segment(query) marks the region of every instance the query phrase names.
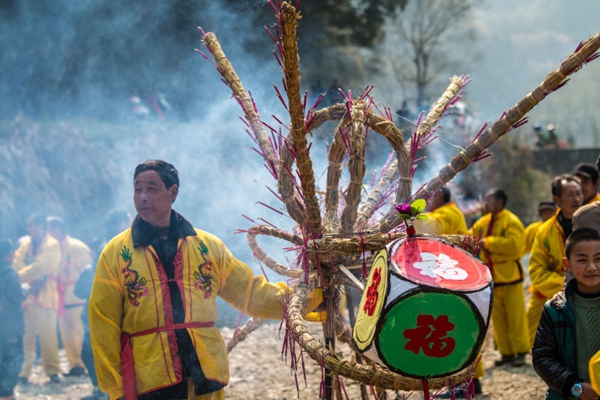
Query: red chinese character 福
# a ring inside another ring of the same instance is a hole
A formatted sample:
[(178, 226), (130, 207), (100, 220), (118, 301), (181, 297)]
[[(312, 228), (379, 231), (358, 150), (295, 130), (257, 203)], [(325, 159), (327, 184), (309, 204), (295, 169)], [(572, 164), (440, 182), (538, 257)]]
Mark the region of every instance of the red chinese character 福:
[(367, 294), (365, 303), (363, 309), (368, 316), (372, 316), (375, 310), (377, 303), (379, 295), (378, 291), (378, 287), (381, 281), (381, 268), (376, 268), (373, 274), (372, 282), (367, 290)]
[(404, 348), (417, 354), (422, 349), (424, 354), (429, 357), (446, 357), (452, 353), (456, 345), (455, 339), (446, 336), (448, 332), (453, 330), (455, 326), (449, 319), (447, 315), (440, 315), (437, 319), (430, 315), (419, 315), (417, 318), (417, 327), (413, 329), (406, 329), (403, 334), (409, 340)]

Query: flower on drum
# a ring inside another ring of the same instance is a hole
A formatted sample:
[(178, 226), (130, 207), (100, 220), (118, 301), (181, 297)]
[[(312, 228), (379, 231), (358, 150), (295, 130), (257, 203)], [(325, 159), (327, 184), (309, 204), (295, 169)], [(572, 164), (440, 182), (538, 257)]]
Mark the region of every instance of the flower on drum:
[(416, 234), (413, 223), (415, 219), (427, 219), (426, 215), (421, 214), (424, 210), (426, 206), (426, 201), (422, 199), (418, 199), (410, 204), (406, 203), (402, 203), (395, 206), (395, 209), (399, 216), (399, 217), (403, 219), (407, 234), (412, 235)]
[(407, 203), (402, 203), (400, 204), (395, 206), (395, 210), (400, 214), (405, 214), (409, 216), (411, 215), (411, 205)]
[(457, 267), (458, 262), (450, 258), (447, 254), (440, 253), (438, 257), (434, 254), (427, 252), (421, 254), (422, 261), (413, 263), (414, 267), (421, 270), (421, 274), (427, 276), (434, 278), (439, 277), (443, 279), (456, 280), (463, 280), (467, 278), (468, 274), (464, 269)]

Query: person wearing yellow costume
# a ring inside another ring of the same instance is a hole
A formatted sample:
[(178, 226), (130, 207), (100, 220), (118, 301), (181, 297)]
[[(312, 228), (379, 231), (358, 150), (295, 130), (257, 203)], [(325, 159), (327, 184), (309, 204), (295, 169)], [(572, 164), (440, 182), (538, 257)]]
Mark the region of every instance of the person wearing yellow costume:
[(28, 382), (28, 378), (31, 373), (36, 354), (36, 336), (39, 336), (43, 368), (51, 383), (58, 383), (62, 380), (58, 350), (58, 340), (56, 331), (58, 306), (57, 277), (61, 256), (59, 243), (47, 233), (47, 224), (45, 216), (38, 214), (33, 214), (28, 218), (26, 227), (29, 237), (23, 240), (16, 251), (12, 267), (18, 272), (21, 283), (29, 285), (29, 293), (23, 305), (25, 316), (25, 334), (23, 338), (24, 361), (19, 374), (19, 383), (24, 384)]
[(541, 201), (538, 205), (538, 217), (541, 219), (533, 222), (526, 227), (525, 228), (526, 243), (525, 254), (529, 254), (532, 248), (534, 239), (538, 229), (545, 221), (554, 216), (556, 209), (556, 204), (552, 201)]
[(445, 185), (430, 198), (427, 204), (427, 212), (423, 215), (427, 215), (427, 219), (419, 220), (415, 220), (415, 228), (418, 233), (427, 233), (436, 235), (445, 234), (459, 234), (463, 235), (467, 233), (467, 227), (465, 218), (462, 212), (451, 199), (451, 192)]
[(506, 209), (507, 195), (502, 189), (493, 189), (486, 193), (485, 200), (486, 214), (476, 221), (470, 231), (472, 236), (481, 238), (479, 257), (489, 267), (494, 283), (494, 300), (492, 308), (492, 318), (495, 342), (502, 357), (494, 363), (498, 365), (511, 364), (517, 366), (525, 364), (525, 355), (529, 350), (529, 341), (526, 320), (524, 290), (523, 286), (524, 272), (520, 259), (523, 254), (525, 238), (523, 225), (517, 216)]
[(61, 218), (53, 216), (48, 218), (48, 231), (52, 237), (59, 241), (61, 250), (61, 262), (57, 279), (59, 299), (58, 320), (61, 339), (65, 350), (70, 370), (65, 376), (78, 376), (85, 375), (85, 366), (81, 356), (84, 333), (84, 328), (82, 318), (83, 309), (87, 302), (74, 294), (74, 288), (81, 274), (86, 268), (90, 268), (92, 260), (90, 248), (83, 242), (67, 234), (64, 222)]
[[(450, 190), (447, 186), (443, 186), (440, 190), (433, 195), (428, 201), (426, 211), (427, 219), (419, 220), (415, 220), (415, 228), (418, 233), (427, 233), (435, 235), (449, 235), (454, 234), (465, 235), (467, 232), (467, 227), (465, 217), (460, 208), (452, 201), (452, 194)], [(473, 387), (475, 394), (481, 394), (482, 390), (480, 378), (485, 375), (485, 371), (483, 361), (480, 357), (475, 369), (473, 377)], [(441, 398), (452, 398), (452, 390), (451, 389), (437, 397)], [(464, 392), (459, 389), (454, 394), (455, 398), (457, 397), (464, 396)]]
[(89, 312), (91, 337), (99, 385), (112, 399), (199, 399), (224, 399), (224, 388), (230, 379), (226, 346), (215, 324), (218, 314), (215, 300), (218, 296), (245, 313), (259, 318), (282, 319), (283, 305), (291, 289), (284, 283), (269, 283), (263, 276), (254, 276), (252, 269), (234, 257), (218, 237), (195, 228), (171, 207), (179, 192), (179, 177), (174, 166), (162, 160), (147, 160), (136, 167), (134, 175), (134, 201), (137, 214), (130, 228), (113, 238), (100, 255), (89, 302)]
[(583, 195), (583, 205), (587, 205), (600, 200), (600, 194), (597, 192), (600, 184), (598, 171), (597, 167), (590, 163), (581, 163), (576, 166), (573, 175), (579, 178)]
[(565, 242), (572, 230), (572, 217), (576, 210), (582, 205), (583, 197), (578, 179), (569, 175), (563, 175), (554, 178), (552, 182), (552, 192), (553, 200), (559, 208), (554, 216), (541, 225), (536, 235), (532, 249), (529, 264), (529, 273), (531, 280), (532, 292), (527, 309), (528, 329), (530, 336), (530, 345), (532, 345), (544, 304), (563, 288), (565, 279), (564, 268), (562, 261), (565, 251)]

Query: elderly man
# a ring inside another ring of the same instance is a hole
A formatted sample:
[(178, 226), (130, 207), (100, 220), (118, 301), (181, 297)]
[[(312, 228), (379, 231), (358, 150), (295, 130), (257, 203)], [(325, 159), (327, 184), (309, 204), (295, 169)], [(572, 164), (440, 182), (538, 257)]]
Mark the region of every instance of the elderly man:
[(544, 304), (564, 287), (564, 266), (562, 262), (565, 252), (565, 242), (572, 230), (572, 218), (577, 209), (582, 206), (583, 198), (582, 190), (578, 178), (568, 175), (563, 175), (554, 178), (551, 187), (552, 198), (559, 208), (555, 215), (542, 224), (537, 231), (532, 248), (529, 264), (529, 270), (532, 288), (527, 313), (530, 343), (532, 345)]
[(234, 257), (217, 237), (195, 228), (171, 207), (179, 193), (179, 177), (174, 166), (162, 160), (149, 160), (136, 166), (133, 182), (134, 190), (133, 198), (137, 214), (130, 228), (113, 238), (106, 246), (99, 259), (89, 304), (91, 336), (99, 384), (102, 390), (109, 393), (111, 400), (122, 398), (157, 399), (223, 399), (229, 376), (227, 352), (224, 342), (215, 324), (218, 314), (215, 300), (218, 295), (243, 312), (256, 317), (278, 319), (283, 317), (283, 303), (290, 289), (283, 283), (269, 283), (263, 276), (254, 276), (252, 269)]
[(579, 163), (575, 169), (573, 175), (579, 178), (584, 199), (582, 204), (586, 205), (600, 200), (600, 195), (598, 192), (598, 188), (600, 183), (598, 171), (597, 167), (590, 163)]
[[(589, 203), (584, 203), (585, 205), (578, 209), (573, 216), (573, 229), (577, 229), (581, 227), (590, 227), (600, 231), (600, 201), (593, 201)], [(600, 155), (596, 162), (596, 169), (600, 171)]]

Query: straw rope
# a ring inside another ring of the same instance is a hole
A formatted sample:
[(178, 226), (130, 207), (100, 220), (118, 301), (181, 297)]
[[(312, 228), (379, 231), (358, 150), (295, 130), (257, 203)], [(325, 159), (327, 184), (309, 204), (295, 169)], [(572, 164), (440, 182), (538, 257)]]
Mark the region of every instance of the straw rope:
[[(464, 78), (455, 76), (451, 78), (449, 85), (440, 98), (434, 103), (426, 117), (416, 129), (416, 137), (418, 138), (427, 135), (437, 123), (452, 100), (459, 94), (459, 90), (464, 86)], [(381, 220), (376, 223), (369, 229), (381, 232), (386, 232), (394, 228), (402, 221), (392, 206)], [(402, 158), (398, 158), (393, 162), (388, 171), (389, 175), (388, 180), (395, 174), (394, 169), (398, 169), (400, 177), (411, 177), (411, 164), (407, 149), (403, 154)], [(404, 202), (412, 194), (412, 183), (405, 180), (401, 180), (396, 191), (394, 203), (398, 204)], [(406, 144), (406, 148), (410, 148), (411, 140)]]
[(340, 224), (338, 212), (339, 202), (339, 183), (342, 175), (342, 171), (340, 167), (345, 154), (345, 145), (342, 136), (347, 122), (342, 119), (334, 131), (335, 132), (334, 139), (329, 150), (328, 159), (329, 157), (329, 165), (327, 171), (327, 178), (325, 200), (325, 211), (324, 224), (326, 233), (338, 232)]
[(399, 185), (402, 185), (402, 195), (410, 195), (412, 188), (412, 179), (410, 176), (410, 156), (408, 151), (404, 144), (402, 133), (392, 122), (368, 110), (368, 122), (369, 126), (388, 140), (393, 150), (396, 154), (396, 160), (389, 167), (363, 204), (360, 211), (354, 227), (354, 231), (360, 231), (365, 229), (377, 206), (386, 190), (397, 177), (401, 176)]
[(266, 322), (266, 320), (252, 317), (247, 321), (245, 325), (235, 330), (233, 336), (227, 343), (227, 353), (231, 352), (235, 346), (246, 339), (248, 335), (254, 331)]
[(239, 101), (245, 116), (263, 151), (266, 159), (276, 166), (279, 162), (275, 152), (271, 145), (268, 135), (261, 121), (252, 101), (245, 90), (236, 72), (226, 56), (219, 43), (215, 34), (211, 32), (207, 32), (203, 38), (204, 42), (209, 49), (224, 79), (226, 80), (234, 95)]
[(297, 166), (305, 204), (308, 223), (312, 237), (319, 237), (322, 230), (319, 203), (316, 197), (315, 182), (311, 160), (308, 151), (302, 102), (300, 91), (300, 80), (299, 61), (296, 30), (298, 21), (301, 17), (299, 12), (288, 2), (284, 2), (281, 9), (282, 33), (282, 42), (284, 53), (284, 68), (289, 110), (291, 122), (291, 129)]
[(415, 194), (415, 198), (422, 198), (438, 190), (458, 173), (468, 167), (471, 161), (483, 153), (482, 147), (487, 149), (516, 124), (534, 107), (538, 104), (548, 95), (562, 86), (567, 76), (579, 70), (584, 62), (600, 48), (600, 33), (597, 34), (583, 43), (579, 50), (562, 63), (558, 69), (549, 73), (543, 82), (513, 107), (506, 112), (504, 116), (494, 123), (491, 127), (481, 134), (477, 140), (477, 144), (473, 143), (460, 153), (452, 158), (450, 164), (443, 167), (419, 192)]
[(365, 153), (365, 113), (366, 103), (363, 101), (354, 101), (350, 109), (351, 126), (350, 143), (351, 146), (349, 158), (348, 169), (350, 176), (350, 182), (345, 195), (346, 204), (342, 212), (341, 219), (341, 228), (340, 233), (342, 237), (348, 237), (352, 236), (359, 206), (361, 199), (362, 184), (366, 170), (364, 161)]
[[(381, 368), (375, 365), (359, 364), (353, 364), (326, 349), (324, 345), (309, 333), (302, 317), (302, 311), (307, 301), (308, 289), (302, 286), (297, 286), (291, 296), (286, 314), (287, 323), (291, 333), (300, 346), (321, 366), (337, 374), (365, 384), (375, 386), (382, 389), (411, 391), (416, 390), (423, 390), (423, 384), (421, 380), (406, 377)], [(426, 380), (430, 389), (438, 389), (463, 382), (472, 376), (474, 364), (455, 374), (448, 377)]]
[(265, 226), (258, 226), (252, 228), (248, 231), (247, 238), (248, 243), (253, 252), (254, 256), (269, 268), (280, 275), (296, 279), (302, 278), (304, 274), (302, 269), (291, 269), (276, 261), (265, 253), (258, 243), (256, 237), (258, 234), (267, 235), (290, 241), (298, 245), (302, 245), (302, 239), (296, 236), (288, 234), (279, 230)]

